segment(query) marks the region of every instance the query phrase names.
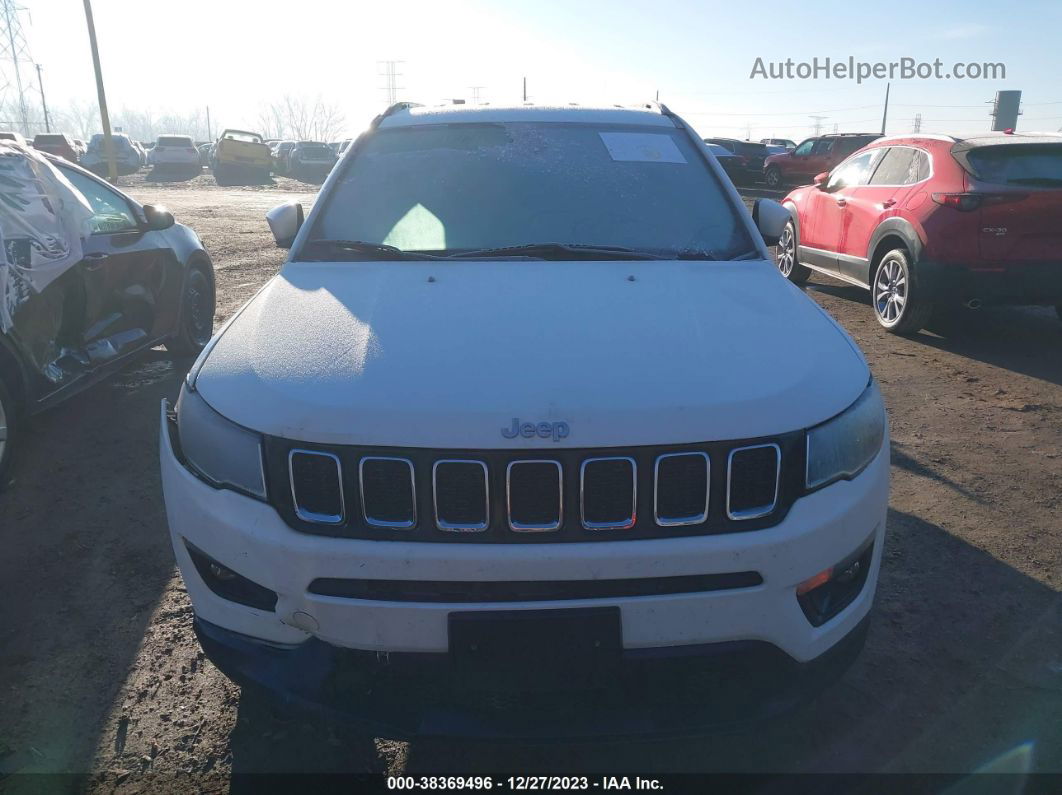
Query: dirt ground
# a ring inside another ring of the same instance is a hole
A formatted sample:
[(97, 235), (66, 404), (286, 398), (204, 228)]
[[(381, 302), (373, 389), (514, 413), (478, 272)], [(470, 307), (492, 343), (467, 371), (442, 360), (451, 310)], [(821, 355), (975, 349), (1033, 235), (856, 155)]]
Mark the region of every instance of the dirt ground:
[[(30, 421), (28, 445), (0, 505), (4, 552), (0, 559), (0, 791), (7, 772), (65, 772), (69, 778), (13, 776), (5, 781), (9, 791), (228, 790), (235, 772), (475, 772), (971, 771), (1015, 749), (1035, 770), (1062, 772), (1062, 326), (1052, 310), (1024, 308), (970, 312), (909, 340), (881, 333), (862, 291), (815, 278), (807, 292), (846, 327), (863, 349), (884, 391), (891, 421), (893, 476), (887, 544), (868, 646), (850, 672), (807, 708), (756, 729), (706, 739), (552, 746), (392, 741), (357, 735), (344, 727), (280, 718), (224, 678), (202, 655), (191, 630), (192, 612), (169, 546), (157, 464), (158, 401), (175, 398), (187, 362), (174, 364), (160, 349), (109, 381)], [(293, 197), (310, 203), (315, 187), (280, 178), (273, 186), (218, 188), (207, 175), (188, 182), (160, 183), (137, 176), (121, 183), (140, 201), (164, 204), (201, 235), (217, 267), (219, 324), (279, 268), (285, 253), (274, 248), (263, 215), (271, 206)]]

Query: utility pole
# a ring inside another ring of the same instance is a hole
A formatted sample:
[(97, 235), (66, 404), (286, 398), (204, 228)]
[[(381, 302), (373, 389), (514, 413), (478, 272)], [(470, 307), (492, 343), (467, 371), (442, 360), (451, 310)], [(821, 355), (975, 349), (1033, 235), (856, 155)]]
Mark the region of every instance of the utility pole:
[[(22, 132), (29, 137), (33, 137), (29, 128), (27, 108), (20, 66), (21, 62), (32, 62), (17, 13), (23, 9), (15, 4), (14, 0), (0, 0), (0, 59), (11, 63), (18, 100), (18, 106)], [(5, 93), (10, 84), (0, 77), (0, 95)]]
[(402, 76), (397, 67), (405, 61), (389, 60), (387, 61), (377, 61), (378, 75), (384, 78), (386, 84), (379, 87), (386, 92), (388, 108), (397, 102), (398, 91), (402, 89), (398, 84), (398, 78)]
[(481, 90), (485, 86), (471, 86), (469, 87), (472, 92), (472, 102), (475, 106), (480, 104), (480, 94)]
[(113, 184), (117, 184), (117, 170), (109, 117), (99, 56), (96, 36), (90, 0), (84, 0), (84, 6), (97, 87), (98, 99), (104, 138), (104, 151), (108, 169), (108, 179)]
[(921, 132), (922, 122), (922, 113), (917, 113), (914, 118), (913, 127), (912, 132), (917, 133)]
[(819, 136), (821, 132), (822, 126), (822, 121), (828, 118), (827, 116), (817, 115), (812, 115), (808, 117), (814, 121), (813, 128), (813, 136)]
[(46, 133), (50, 133), (50, 126), (48, 112), (41, 73), (43, 69), (39, 63), (35, 64), (37, 72), (40, 93), (45, 125), (46, 129)]
[(891, 83), (887, 83), (885, 101), (881, 129), (881, 135), (884, 136), (886, 132), (886, 126), (888, 110), (890, 89), (891, 87)]
[(211, 129), (210, 109), (208, 104), (206, 107), (206, 109), (207, 141), (213, 141)]
[(526, 75), (523, 79), (523, 101), (525, 104), (528, 100), (527, 91), (527, 80)]

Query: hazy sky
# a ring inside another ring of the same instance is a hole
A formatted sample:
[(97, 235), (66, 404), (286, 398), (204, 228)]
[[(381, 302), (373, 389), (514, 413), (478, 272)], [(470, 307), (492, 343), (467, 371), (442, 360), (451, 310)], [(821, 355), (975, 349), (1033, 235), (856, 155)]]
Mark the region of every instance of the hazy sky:
[[(523, 75), (533, 101), (635, 103), (655, 95), (688, 118), (703, 135), (768, 136), (803, 137), (811, 133), (811, 114), (824, 116), (823, 131), (873, 130), (879, 128), (885, 81), (749, 79), (755, 59), (805, 61), (813, 57), (888, 62), (907, 56), (924, 61), (1005, 62), (1007, 80), (893, 80), (889, 132), (909, 131), (915, 113), (921, 112), (925, 132), (987, 129), (989, 102), (997, 89), (1019, 88), (1024, 91), (1022, 130), (1062, 128), (1062, 61), (1056, 35), (1062, 24), (1062, 4), (1056, 0), (1002, 4), (995, 2), (812, 2), (796, 3), (603, 0), (389, 0), (338, 2), (323, 0), (172, 0), (162, 3), (139, 0), (93, 0), (109, 104), (113, 107), (185, 112), (209, 104), (215, 126), (252, 126), (262, 105), (286, 93), (319, 94), (343, 107), (352, 134), (360, 131), (385, 102), (377, 61), (402, 59), (399, 98), (432, 104), (453, 96), (471, 99), (476, 85), (483, 101), (499, 104), (520, 101)], [(81, 0), (19, 0), (27, 10), (22, 19), (33, 58), (43, 65), (49, 103), (59, 107), (71, 99), (95, 99), (93, 74)]]

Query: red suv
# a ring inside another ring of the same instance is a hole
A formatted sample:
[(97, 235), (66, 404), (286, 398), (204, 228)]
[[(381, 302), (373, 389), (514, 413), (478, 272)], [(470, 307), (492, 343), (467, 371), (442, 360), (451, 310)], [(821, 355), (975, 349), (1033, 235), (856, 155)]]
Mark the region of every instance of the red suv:
[(782, 201), (792, 216), (778, 243), (778, 267), (784, 276), (802, 285), (814, 270), (871, 290), (875, 315), (883, 328), (896, 333), (915, 333), (927, 323), (934, 306), (963, 303), (974, 309), (983, 304), (1054, 304), (1062, 318), (1062, 135), (988, 133), (966, 138), (937, 135), (913, 135), (879, 139), (848, 158), (829, 173), (818, 174), (813, 185), (794, 190)]
[(879, 134), (868, 133), (834, 134), (819, 136), (807, 139), (791, 151), (771, 156), (764, 161), (763, 167), (764, 179), (768, 188), (778, 189), (788, 184), (805, 184), (810, 182), (814, 175), (832, 169), (852, 153), (878, 138)]

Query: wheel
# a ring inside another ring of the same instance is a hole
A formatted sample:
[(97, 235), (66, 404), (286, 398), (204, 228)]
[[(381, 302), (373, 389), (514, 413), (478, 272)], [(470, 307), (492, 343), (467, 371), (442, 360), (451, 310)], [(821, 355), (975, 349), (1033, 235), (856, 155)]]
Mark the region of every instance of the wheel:
[(186, 280), (178, 331), (166, 344), (167, 349), (174, 357), (195, 356), (205, 347), (212, 334), (215, 305), (215, 290), (208, 266), (200, 263), (191, 265)]
[(769, 189), (776, 190), (780, 189), (783, 183), (781, 171), (776, 167), (772, 166), (767, 169), (764, 176), (766, 185)]
[(0, 380), (0, 491), (3, 491), (11, 465), (18, 435), (18, 417), (12, 395), (2, 380)]
[(880, 325), (891, 333), (902, 334), (914, 334), (927, 324), (932, 313), (932, 305), (920, 292), (918, 282), (911, 269), (905, 249), (893, 249), (885, 254), (876, 266), (872, 283), (872, 301), (875, 315)]
[(785, 227), (777, 245), (777, 266), (782, 275), (795, 284), (800, 285), (805, 285), (811, 274), (810, 269), (800, 264), (797, 259), (797, 239), (794, 221), (788, 221)]
[(224, 167), (220, 165), (215, 165), (211, 170), (218, 186), (227, 186), (229, 177), (228, 170)]

